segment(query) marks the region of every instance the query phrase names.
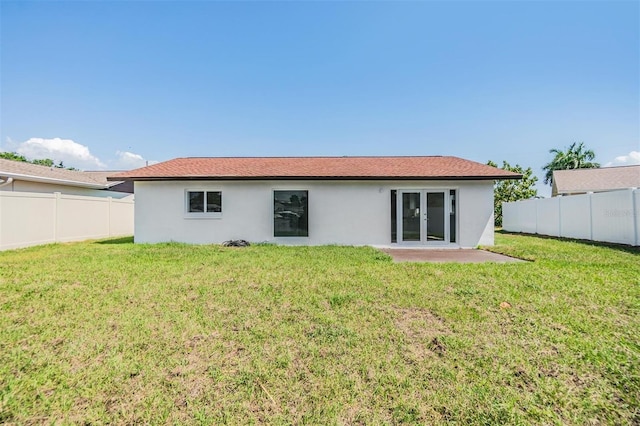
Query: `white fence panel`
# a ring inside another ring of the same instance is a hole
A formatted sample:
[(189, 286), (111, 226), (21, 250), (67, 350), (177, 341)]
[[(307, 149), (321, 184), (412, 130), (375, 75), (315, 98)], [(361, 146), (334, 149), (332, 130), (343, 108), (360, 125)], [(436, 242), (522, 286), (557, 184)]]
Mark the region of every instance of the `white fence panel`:
[(114, 200), (110, 198), (37, 193), (0, 191), (0, 250), (10, 249), (57, 242), (75, 241), (133, 234), (134, 204), (132, 199)]
[(634, 206), (635, 228), (635, 245), (640, 246), (640, 189), (636, 189), (633, 193), (634, 197)]
[(566, 238), (583, 239), (592, 239), (591, 230), (591, 219), (590, 196), (574, 196), (556, 197), (560, 203), (561, 236)]
[(615, 191), (532, 200), (519, 201), (510, 203), (503, 203), (503, 230), (514, 232), (537, 233), (538, 234), (634, 245), (640, 245), (640, 190), (627, 189)]
[(40, 194), (0, 192), (0, 249), (9, 249), (33, 245), (44, 244), (55, 242), (55, 230), (56, 202), (54, 194)]
[(512, 232), (521, 232), (520, 222), (519, 217), (519, 203), (502, 203), (503, 229)]
[(536, 208), (537, 217), (536, 221), (537, 223), (536, 232), (539, 234), (554, 236), (560, 236), (560, 203), (558, 198), (550, 198), (548, 199), (540, 199), (534, 201)]
[(528, 233), (537, 233), (537, 217), (536, 200), (525, 200), (518, 202), (518, 214), (520, 219), (521, 227), (521, 232)]
[(133, 235), (134, 231), (134, 203), (129, 200), (123, 200), (113, 199), (111, 200), (110, 230), (110, 235), (114, 236)]
[(58, 220), (57, 240), (63, 242), (85, 239), (91, 239), (109, 237), (109, 199), (93, 197), (62, 195), (58, 201), (58, 217), (65, 220)]
[(607, 192), (591, 194), (592, 216), (592, 239), (596, 241), (602, 241), (620, 243), (634, 245), (635, 239), (633, 209), (633, 191), (628, 190), (624, 191)]

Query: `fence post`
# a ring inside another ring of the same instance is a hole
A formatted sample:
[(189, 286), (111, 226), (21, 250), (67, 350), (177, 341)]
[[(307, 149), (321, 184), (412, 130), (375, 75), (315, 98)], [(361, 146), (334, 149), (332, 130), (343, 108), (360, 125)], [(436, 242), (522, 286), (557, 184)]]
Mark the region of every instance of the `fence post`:
[(638, 196), (638, 188), (630, 188), (631, 194), (631, 199), (632, 207), (631, 205), (634, 236), (634, 246), (639, 246), (640, 242), (639, 237), (640, 231), (638, 228), (638, 216), (640, 213), (636, 208), (637, 202), (636, 204), (636, 199)]
[(59, 242), (58, 238), (59, 230), (58, 232), (59, 222), (59, 203), (60, 205), (61, 192), (54, 192), (54, 226), (54, 242)]
[(558, 202), (558, 237), (563, 237), (562, 232), (562, 197), (559, 197)]
[(587, 193), (589, 200), (589, 213), (590, 211), (589, 220), (589, 240), (593, 241), (593, 209), (592, 200), (593, 192), (589, 192)]
[(112, 235), (111, 229), (112, 211), (112, 198), (110, 195), (108, 198), (108, 234), (110, 238)]
[(539, 204), (537, 199), (534, 199), (535, 211), (535, 234), (538, 235), (538, 224), (539, 208)]

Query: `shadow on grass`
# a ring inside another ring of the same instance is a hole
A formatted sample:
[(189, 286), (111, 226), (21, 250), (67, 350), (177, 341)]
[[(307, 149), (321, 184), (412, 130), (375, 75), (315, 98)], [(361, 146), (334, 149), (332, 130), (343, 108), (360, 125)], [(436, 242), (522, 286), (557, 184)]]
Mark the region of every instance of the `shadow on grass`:
[(134, 236), (128, 236), (126, 237), (122, 237), (105, 240), (96, 241), (96, 244), (130, 244), (134, 242), (133, 237)]
[(522, 233), (506, 231), (501, 229), (497, 230), (494, 232), (505, 235), (517, 235), (533, 237), (544, 239), (571, 242), (587, 246), (608, 248), (632, 254), (640, 254), (640, 246), (631, 246), (622, 244), (606, 242), (560, 237), (550, 236), (538, 234)]

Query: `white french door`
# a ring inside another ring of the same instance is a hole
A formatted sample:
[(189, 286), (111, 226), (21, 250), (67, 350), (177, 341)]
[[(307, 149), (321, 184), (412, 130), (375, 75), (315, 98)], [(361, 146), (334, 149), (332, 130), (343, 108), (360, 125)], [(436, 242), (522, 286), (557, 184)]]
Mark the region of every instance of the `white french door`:
[(397, 228), (398, 236), (397, 240), (399, 244), (414, 245), (448, 245), (451, 241), (450, 233), (452, 229), (450, 225), (451, 215), (451, 195), (449, 190), (399, 190), (397, 200)]

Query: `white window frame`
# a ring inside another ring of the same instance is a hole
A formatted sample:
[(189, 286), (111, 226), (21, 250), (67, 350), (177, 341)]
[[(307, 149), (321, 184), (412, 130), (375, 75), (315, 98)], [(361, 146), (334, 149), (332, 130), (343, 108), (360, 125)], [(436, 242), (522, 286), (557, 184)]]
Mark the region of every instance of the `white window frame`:
[[(216, 188), (188, 188), (184, 190), (184, 196), (183, 194), (184, 202), (183, 204), (184, 208), (184, 219), (221, 219), (224, 210), (224, 206), (222, 202), (223, 196), (223, 190)], [(189, 192), (203, 192), (205, 205), (204, 206), (205, 212), (189, 212)], [(221, 212), (206, 212), (206, 208), (207, 192), (219, 192), (221, 197)]]

